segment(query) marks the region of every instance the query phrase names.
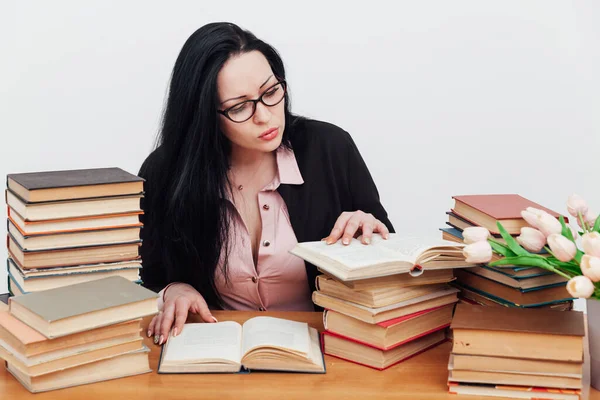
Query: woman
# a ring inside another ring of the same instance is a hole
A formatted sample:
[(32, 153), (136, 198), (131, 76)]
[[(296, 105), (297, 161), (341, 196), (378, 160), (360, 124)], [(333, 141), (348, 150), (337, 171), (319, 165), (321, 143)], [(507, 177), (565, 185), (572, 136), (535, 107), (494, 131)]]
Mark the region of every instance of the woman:
[(210, 309), (219, 308), (249, 310), (313, 310), (311, 299), (317, 269), (288, 253), (297, 242), (323, 240), (333, 244), (340, 239), (344, 244), (361, 232), (363, 244), (368, 244), (374, 231), (385, 237), (393, 230), (368, 169), (349, 134), (333, 125), (292, 115), (283, 63), (275, 49), (231, 23), (211, 23), (197, 30), (185, 43), (174, 66), (158, 147), (144, 162), (138, 175), (146, 179), (141, 254), (143, 262), (142, 277), (145, 286), (158, 292), (161, 311), (152, 321), (147, 332), (159, 345), (164, 342), (172, 327), (174, 336), (180, 333), (189, 312), (196, 313), (206, 322), (214, 322)]

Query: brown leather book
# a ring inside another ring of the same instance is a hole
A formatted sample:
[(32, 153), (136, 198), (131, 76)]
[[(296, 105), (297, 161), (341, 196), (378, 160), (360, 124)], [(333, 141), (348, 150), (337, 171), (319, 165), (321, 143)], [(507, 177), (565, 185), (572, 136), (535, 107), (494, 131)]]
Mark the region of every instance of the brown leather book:
[(144, 179), (118, 168), (96, 168), (94, 169), (87, 169), (9, 174), (7, 176), (7, 187), (27, 203), (71, 199), (77, 199), (136, 194), (143, 193), (143, 185)]
[(463, 354), (555, 360), (581, 362), (583, 354), (583, 338), (585, 334), (583, 313), (576, 311), (558, 311), (543, 309), (530, 309), (485, 307), (461, 303), (457, 305), (451, 326), (454, 336), (454, 342), (453, 353)]
[[(496, 223), (501, 222), (505, 229), (511, 234), (519, 234), (521, 227), (529, 226), (521, 216), (521, 211), (525, 210), (527, 207), (531, 207), (543, 210), (558, 218), (560, 214), (542, 206), (517, 194), (486, 194), (482, 195), (470, 195), (452, 196), (455, 201), (455, 205), (452, 212), (475, 225), (487, 228), (491, 233), (495, 234), (499, 233)], [(564, 221), (569, 222), (566, 216)]]

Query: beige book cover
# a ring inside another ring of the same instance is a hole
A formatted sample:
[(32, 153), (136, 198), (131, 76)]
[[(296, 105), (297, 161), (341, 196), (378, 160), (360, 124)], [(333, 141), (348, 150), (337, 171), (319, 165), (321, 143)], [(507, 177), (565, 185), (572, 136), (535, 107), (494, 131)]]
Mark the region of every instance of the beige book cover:
[(156, 293), (119, 276), (115, 276), (91, 281), (27, 294), (11, 298), (10, 307), (10, 313), (49, 338), (57, 337), (77, 332), (151, 315), (157, 313)]

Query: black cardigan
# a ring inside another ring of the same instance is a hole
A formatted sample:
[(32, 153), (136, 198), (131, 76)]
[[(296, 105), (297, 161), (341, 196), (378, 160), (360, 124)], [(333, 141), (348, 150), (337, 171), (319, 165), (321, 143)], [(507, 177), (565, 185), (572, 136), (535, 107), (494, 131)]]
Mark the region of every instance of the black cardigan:
[[(338, 127), (328, 123), (306, 119), (299, 119), (288, 134), (304, 183), (300, 185), (291, 185), (281, 184), (278, 190), (288, 209), (292, 227), (299, 242), (316, 241), (328, 236), (341, 212), (361, 210), (372, 214), (381, 221), (393, 232), (393, 228), (380, 201), (378, 192), (368, 169), (350, 135)], [(168, 284), (160, 265), (161, 257), (153, 252), (145, 252), (142, 244), (142, 266), (141, 275), (145, 286), (158, 291)], [(308, 282), (312, 293), (315, 288), (315, 279), (318, 273), (316, 267), (306, 262)], [(141, 177), (146, 178), (153, 159), (161, 151), (160, 147), (148, 157), (139, 173)], [(153, 227), (145, 223), (145, 237)], [(147, 182), (147, 187), (151, 186), (151, 182)]]

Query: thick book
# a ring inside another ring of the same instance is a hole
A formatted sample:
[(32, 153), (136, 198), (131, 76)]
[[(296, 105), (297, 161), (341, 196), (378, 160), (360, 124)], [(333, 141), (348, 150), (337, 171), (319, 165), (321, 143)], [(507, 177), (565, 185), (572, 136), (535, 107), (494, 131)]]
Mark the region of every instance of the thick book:
[(123, 354), (113, 357), (71, 368), (39, 376), (30, 376), (24, 373), (7, 362), (7, 370), (28, 390), (33, 393), (43, 392), (119, 378), (151, 372), (148, 354), (150, 350), (144, 346), (144, 349)]
[(505, 300), (497, 297), (467, 288), (466, 287), (456, 283), (452, 283), (452, 285), (460, 290), (459, 298), (462, 300), (466, 300), (469, 304), (476, 304), (488, 306), (499, 307), (535, 308), (544, 308), (556, 310), (568, 311), (572, 309), (573, 305), (573, 301), (569, 300), (556, 303), (550, 303), (532, 307), (525, 307)]
[(49, 338), (59, 337), (150, 315), (157, 314), (157, 294), (152, 291), (121, 277), (110, 277), (101, 279), (43, 291), (31, 293), (11, 298), (10, 307), (11, 314), (44, 335)]
[(458, 370), (454, 369), (449, 371), (448, 380), (452, 382), (479, 383), (499, 384), (543, 387), (554, 388), (582, 389), (582, 378), (576, 378), (566, 377), (520, 374), (480, 371)]
[(458, 354), (507, 357), (574, 362), (583, 362), (583, 341), (585, 333), (583, 313), (576, 311), (567, 312), (542, 309), (529, 309), (484, 307), (459, 303), (456, 307), (451, 326), (454, 338), (452, 353)]
[(317, 330), (306, 323), (270, 317), (255, 317), (248, 320), (242, 325), (233, 321), (213, 323), (186, 323), (180, 334), (174, 337), (170, 335), (161, 352), (158, 369), (158, 373), (233, 373), (252, 370), (315, 373), (325, 373), (326, 369)]
[(421, 311), (455, 303), (457, 302), (457, 297), (458, 289), (450, 287), (445, 287), (435, 292), (427, 294), (419, 297), (382, 307), (374, 308), (365, 306), (331, 296), (326, 295), (317, 291), (313, 292), (312, 300), (317, 305), (325, 309), (332, 310), (371, 324), (374, 324), (401, 317)]
[(8, 311), (0, 312), (0, 341), (3, 343), (15, 353), (27, 358), (60, 351), (73, 347), (82, 346), (87, 343), (99, 341), (125, 335), (140, 335), (142, 319), (137, 319), (98, 328), (57, 338), (51, 340), (13, 316)]
[(573, 297), (567, 292), (565, 284), (551, 285), (547, 287), (536, 287), (525, 289), (512, 287), (505, 284), (483, 276), (464, 270), (455, 270), (456, 284), (491, 298), (516, 305), (520, 307), (527, 308), (538, 307), (573, 300)]
[(319, 275), (316, 279), (316, 289), (323, 294), (369, 307), (377, 308), (422, 296), (438, 291), (447, 286), (445, 283), (438, 284), (411, 286), (413, 287), (394, 287), (358, 290), (354, 290), (349, 288), (342, 283), (325, 275)]
[(424, 270), (447, 269), (471, 266), (466, 262), (462, 252), (463, 244), (441, 240), (426, 240), (414, 237), (404, 237), (397, 234), (390, 234), (389, 239), (385, 240), (379, 235), (374, 235), (370, 245), (361, 244), (360, 238), (352, 240), (350, 244), (344, 245), (339, 241), (334, 244), (329, 245), (324, 241), (305, 242), (297, 244), (290, 252), (340, 280), (345, 281), (358, 280), (407, 273), (416, 276), (421, 275)]
[(47, 250), (25, 250), (19, 246), (10, 234), (7, 237), (7, 246), (10, 257), (23, 269), (42, 268), (46, 268), (62, 266), (71, 266), (94, 263), (104, 263), (133, 260), (139, 258), (139, 248), (141, 245), (141, 240), (130, 242), (104, 245), (84, 246)]
[(547, 360), (541, 360), (504, 357), (482, 356), (455, 354), (451, 354), (449, 364), (449, 369), (505, 373), (566, 377), (583, 379), (583, 364), (579, 362), (570, 362)]
[(324, 311), (324, 329), (343, 337), (350, 338), (383, 350), (389, 350), (403, 344), (412, 339), (449, 326), (451, 322), (454, 304), (427, 310), (375, 324), (370, 324), (331, 310)]
[(97, 168), (93, 169), (86, 169), (9, 174), (7, 176), (7, 187), (27, 202), (31, 203), (56, 200), (89, 198), (133, 194), (138, 194), (143, 192), (144, 179), (118, 168)]
[(44, 235), (51, 234), (79, 232), (94, 230), (117, 228), (124, 228), (141, 227), (140, 216), (144, 212), (140, 211), (131, 213), (119, 214), (111, 214), (95, 216), (79, 217), (64, 219), (57, 219), (41, 221), (27, 221), (8, 207), (8, 218), (22, 234), (24, 236)]
[(140, 227), (116, 228), (76, 232), (28, 235), (24, 233), (8, 219), (7, 228), (9, 234), (23, 251), (37, 251), (88, 246), (117, 244), (122, 243), (140, 241)]
[[(8, 276), (19, 288), (22, 293), (34, 292), (51, 289), (113, 276), (120, 276), (133, 282), (141, 283), (139, 271), (141, 268), (141, 261), (139, 260), (128, 262), (123, 262), (113, 263), (111, 268), (103, 268), (97, 264), (94, 270), (82, 271), (79, 267), (71, 268), (67, 267), (63, 270), (56, 268), (36, 270), (23, 270), (9, 257), (7, 261)], [(72, 269), (76, 271), (69, 271)]]
[(5, 191), (6, 203), (10, 208), (11, 215), (17, 214), (23, 221), (47, 221), (61, 219), (71, 219), (76, 218), (104, 216), (118, 214), (126, 214), (137, 213), (141, 211), (140, 202), (143, 195), (128, 195), (108, 197), (101, 197), (92, 199), (70, 200), (63, 200), (47, 202), (31, 203), (27, 203), (20, 198), (13, 192), (8, 189)]
[(444, 329), (430, 332), (430, 333), (409, 339), (404, 343), (391, 349), (387, 350), (380, 349), (354, 339), (344, 337), (328, 331), (322, 332), (324, 354), (379, 370), (384, 370), (404, 361), (447, 341)]
[(477, 383), (468, 383), (448, 382), (449, 392), (451, 394), (498, 397), (508, 398), (523, 399), (538, 400), (542, 399), (547, 400), (580, 400), (581, 390), (575, 389), (563, 389), (539, 387), (510, 385), (500, 385)]
[[(517, 194), (484, 194), (482, 195), (471, 195), (453, 196), (455, 203), (452, 212), (475, 225), (484, 227), (494, 234), (499, 234), (497, 222), (503, 223), (502, 224), (509, 234), (519, 234), (522, 227), (530, 226), (521, 216), (521, 211), (525, 210), (528, 206), (545, 211), (557, 218), (561, 215)], [(565, 223), (569, 219), (565, 216)]]
[(557, 274), (547, 274), (530, 278), (522, 278), (518, 279), (509, 274), (503, 273), (501, 269), (494, 269), (485, 265), (483, 266), (477, 266), (469, 269), (469, 272), (480, 276), (503, 284), (518, 289), (528, 290), (537, 288), (540, 289), (549, 288), (559, 286), (566, 286), (567, 279)]
[[(453, 269), (440, 269), (438, 270), (432, 270), (424, 271), (420, 276), (414, 276), (409, 273), (397, 274), (388, 276), (349, 281), (345, 281), (337, 280), (350, 289), (359, 290), (368, 290), (384, 288), (390, 289), (395, 288), (406, 288), (434, 284), (447, 283), (454, 280)], [(324, 274), (329, 275), (324, 271), (319, 271)], [(336, 277), (329, 276), (334, 279)]]
[(143, 349), (143, 337), (138, 333), (133, 335), (117, 337), (102, 340), (68, 348), (63, 350), (32, 357), (25, 357), (17, 353), (12, 352), (0, 339), (0, 357), (10, 364), (14, 368), (31, 377), (35, 377), (52, 373), (113, 357), (130, 352)]

